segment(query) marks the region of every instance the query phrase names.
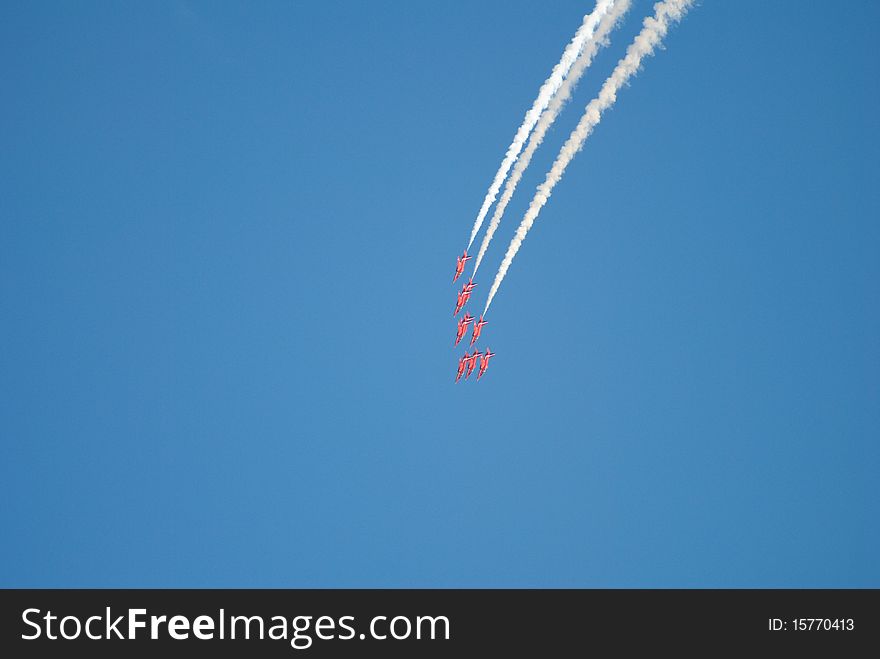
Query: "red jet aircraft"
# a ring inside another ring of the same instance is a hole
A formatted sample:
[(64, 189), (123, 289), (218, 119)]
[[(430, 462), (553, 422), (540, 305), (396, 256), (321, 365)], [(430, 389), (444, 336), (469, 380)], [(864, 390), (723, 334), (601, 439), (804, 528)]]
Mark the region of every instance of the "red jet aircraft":
[(466, 302), (466, 298), (465, 298), (463, 293), (459, 292), (457, 297), (457, 301), (453, 316), (457, 315)]
[[(465, 376), (467, 379), (476, 367), (477, 360), (481, 354), (479, 351), (475, 350), (473, 354), (469, 356), (468, 363), (468, 367), (467, 372)], [(465, 356), (467, 357), (467, 353)]]
[(489, 348), (486, 348), (486, 353), (481, 359), (480, 368), (478, 373), (477, 380), (483, 375), (488, 367), (490, 358), (495, 355)]
[(466, 332), (470, 324), (474, 319), (468, 312), (463, 318), (459, 320), (458, 324), (456, 340), (454, 345), (458, 344), (463, 336)]
[(472, 339), (469, 345), (473, 345), (480, 336), (481, 335), (482, 327), (489, 322), (482, 319), (484, 318), (481, 316), (478, 322), (475, 322), (473, 332)]
[(455, 274), (453, 281), (453, 283), (460, 277), (463, 272), (464, 267), (466, 262), (474, 257), (467, 255), (467, 251), (464, 251), (462, 256), (457, 257), (457, 262)]
[(469, 282), (463, 286), (462, 293), (464, 299), (465, 304), (468, 300), (473, 290), (477, 285), (470, 280)]
[(470, 281), (462, 287), (462, 291), (458, 294), (458, 298), (456, 308), (454, 312), (453, 316), (457, 315), (461, 309), (467, 302), (470, 296), (473, 288), (477, 285)]
[(460, 379), (467, 365), (469, 358), (468, 352), (462, 357), (461, 357), (459, 361), (457, 373), (455, 381), (457, 383)]

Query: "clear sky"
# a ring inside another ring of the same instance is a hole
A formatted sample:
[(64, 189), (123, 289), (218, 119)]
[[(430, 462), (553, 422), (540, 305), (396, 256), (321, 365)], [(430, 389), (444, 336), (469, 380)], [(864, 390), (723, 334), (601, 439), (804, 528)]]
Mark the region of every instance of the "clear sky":
[[(527, 108), (593, 2), (474, 2), (5, 2), (0, 10), (0, 448), (0, 586), (609, 586), (613, 587), (880, 586), (880, 123), (876, 33), (880, 4), (703, 0), (671, 33), (578, 154), (523, 246), (493, 304), (480, 345), (497, 353), (484, 379), (455, 385), (453, 269), (492, 176)], [(652, 7), (638, 0), (609, 49), (600, 53), (524, 178), (480, 271), (471, 310), (478, 313), (516, 224), (560, 146)]]

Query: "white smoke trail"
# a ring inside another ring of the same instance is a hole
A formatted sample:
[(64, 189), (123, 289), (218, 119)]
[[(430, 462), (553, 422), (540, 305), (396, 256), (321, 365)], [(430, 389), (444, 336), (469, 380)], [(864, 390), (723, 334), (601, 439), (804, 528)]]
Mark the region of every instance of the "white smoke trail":
[(570, 97), (579, 80), (590, 65), (599, 48), (608, 44), (608, 35), (628, 10), (632, 0), (617, 0), (617, 2), (603, 18), (596, 29), (594, 37), (585, 47), (547, 107), (541, 115), (531, 134), (527, 145), (515, 164), (496, 207), (480, 247), (471, 278), (475, 276), (487, 249), (499, 225), (506, 208), (534, 153), (541, 144), (549, 129)]
[(538, 188), (522, 221), (508, 248), (491, 288), (483, 314), (487, 311), (512, 261), (529, 230), (569, 164), (601, 119), (602, 113), (615, 103), (617, 91), (638, 71), (643, 57), (651, 55), (666, 34), (671, 23), (680, 20), (694, 0), (664, 0), (654, 5), (654, 16), (645, 19), (641, 30), (600, 90), (599, 95), (589, 103), (582, 118), (560, 151), (544, 181)]
[(561, 59), (552, 70), (549, 78), (542, 84), (538, 95), (511, 143), (487, 193), (472, 230), (467, 249), (471, 246), (482, 224), (490, 206), (494, 201), (509, 170), (524, 145), (525, 141), (540, 115), (560, 86), (565, 76), (577, 58), (587, 40), (591, 38), (598, 23), (616, 0), (598, 0), (595, 10), (585, 17), (582, 25), (564, 51)]

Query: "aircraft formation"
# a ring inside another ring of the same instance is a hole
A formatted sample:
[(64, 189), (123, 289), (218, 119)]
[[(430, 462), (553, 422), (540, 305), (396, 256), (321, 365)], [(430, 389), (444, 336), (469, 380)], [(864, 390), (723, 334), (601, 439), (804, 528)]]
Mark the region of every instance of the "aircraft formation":
[[(476, 285), (473, 280), (505, 211), (535, 152), (539, 147), (599, 49), (610, 42), (609, 35), (621, 23), (633, 0), (597, 0), (594, 10), (585, 16), (582, 24), (566, 47), (561, 58), (539, 90), (538, 94), (511, 142), (486, 194), (475, 221), (465, 250), (457, 259), (453, 284), (462, 276), (465, 266), (473, 257), (468, 254), (491, 207), (495, 204), (495, 209), (476, 255), (471, 275), (458, 294), (453, 316), (457, 317), (469, 300)], [(486, 323), (484, 319), (497, 292), (523, 242), (568, 166), (608, 110), (613, 106), (620, 91), (641, 68), (642, 59), (651, 55), (662, 42), (672, 24), (679, 22), (695, 0), (657, 0), (654, 5), (654, 14), (643, 19), (641, 29), (603, 83), (597, 95), (588, 103), (580, 120), (561, 148), (543, 182), (538, 186), (508, 247), (489, 290), (483, 310), (478, 320), (467, 312), (458, 322), (454, 346), (458, 345), (473, 325), (469, 349), (459, 361), (456, 380), (467, 379), (480, 363), (477, 381), (485, 372), (493, 353), (487, 348), (484, 353), (474, 347)], [(498, 199), (503, 184), (505, 189)]]
[[(473, 257), (468, 254), (493, 204), (495, 209), (476, 255), (470, 277), (459, 292), (453, 316), (457, 316), (467, 303), (476, 285), (473, 281), (506, 209), (532, 158), (558, 116), (571, 98), (573, 91), (600, 48), (609, 44), (612, 31), (622, 22), (633, 0), (595, 0), (595, 9), (585, 16), (574, 37), (566, 46), (561, 58), (539, 89), (538, 94), (517, 130), (491, 183), (476, 218), (465, 250), (457, 259), (453, 283), (462, 276), (466, 263)], [(673, 24), (681, 20), (695, 0), (656, 0), (652, 16), (646, 16), (638, 33), (592, 100), (587, 105), (581, 118), (559, 151), (543, 181), (537, 188), (510, 242), (488, 292), (484, 308), (478, 321), (467, 314), (458, 323), (455, 345), (459, 343), (472, 323), (474, 328), (470, 345), (474, 346), (485, 323), (484, 319), (498, 290), (522, 244), (572, 160), (601, 121), (604, 114), (613, 107), (621, 90), (641, 68), (642, 61), (653, 54)], [(474, 354), (465, 353), (466, 379), (475, 367), (474, 355), (483, 355), (476, 350)], [(465, 370), (460, 362), (457, 381)]]
[[(459, 382), (463, 375), (467, 380), (476, 368), (479, 359), (479, 367), (476, 380), (480, 379), (485, 373), (489, 365), (489, 361), (495, 354), (487, 347), (483, 353), (475, 347), (472, 353), (466, 352), (459, 360), (455, 383)], [(481, 335), (483, 327), (489, 323), (481, 316), (478, 321), (467, 311), (458, 321), (454, 346), (458, 345), (473, 324), (470, 346), (474, 345)], [(453, 317), (457, 316), (462, 309), (467, 303), (476, 284), (470, 279), (458, 294)], [(456, 270), (453, 280), (453, 284), (461, 275), (465, 265), (472, 257), (465, 252), (457, 258)]]

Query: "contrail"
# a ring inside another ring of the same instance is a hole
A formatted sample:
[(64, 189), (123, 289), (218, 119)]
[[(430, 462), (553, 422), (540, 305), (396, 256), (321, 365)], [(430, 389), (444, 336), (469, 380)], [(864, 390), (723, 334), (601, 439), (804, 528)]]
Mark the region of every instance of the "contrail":
[(588, 105), (582, 118), (560, 151), (544, 181), (538, 188), (515, 235), (510, 244), (490, 290), (483, 314), (487, 311), (497, 291), (525, 237), (568, 165), (601, 119), (602, 113), (614, 104), (617, 92), (638, 70), (643, 58), (650, 55), (666, 34), (671, 23), (680, 20), (694, 0), (664, 0), (654, 5), (654, 16), (645, 18), (641, 31), (627, 50), (625, 57), (619, 61), (613, 72), (605, 82), (598, 95)]
[(587, 40), (591, 38), (598, 22), (607, 12), (616, 0), (598, 0), (595, 10), (585, 17), (582, 25), (564, 51), (561, 59), (553, 69), (549, 78), (542, 84), (538, 95), (511, 143), (487, 193), (472, 230), (467, 249), (470, 248), (484, 220), (489, 208), (495, 199), (507, 173), (520, 152), (527, 137), (553, 96), (559, 88), (566, 74), (577, 58)]
[(631, 0), (619, 0), (603, 18), (596, 29), (593, 39), (586, 45), (556, 93), (540, 117), (522, 154), (518, 159), (505, 185), (504, 191), (496, 207), (485, 236), (482, 241), (471, 278), (475, 276), (487, 249), (499, 225), (506, 208), (534, 153), (541, 144), (547, 132), (570, 97), (579, 80), (590, 65), (597, 51), (608, 43), (608, 35), (630, 7)]

